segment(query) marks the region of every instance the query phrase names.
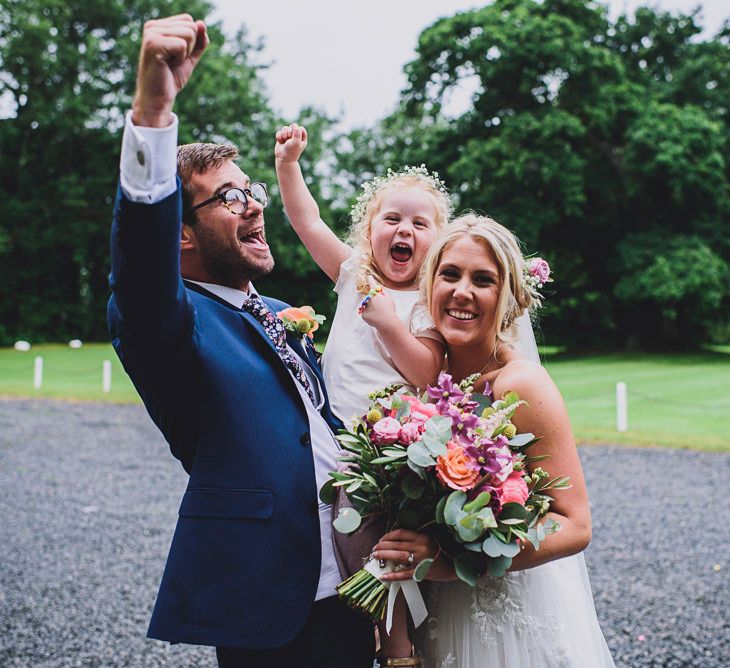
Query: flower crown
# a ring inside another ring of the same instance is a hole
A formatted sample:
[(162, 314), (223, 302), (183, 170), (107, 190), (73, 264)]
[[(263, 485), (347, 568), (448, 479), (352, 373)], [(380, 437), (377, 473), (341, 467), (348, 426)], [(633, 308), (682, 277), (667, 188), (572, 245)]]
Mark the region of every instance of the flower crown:
[(362, 192), (356, 199), (351, 209), (351, 217), (354, 223), (364, 219), (366, 212), (367, 206), (377, 192), (388, 183), (409, 176), (420, 177), (430, 186), (448, 197), (448, 191), (445, 184), (439, 177), (438, 172), (430, 173), (424, 164), (418, 166), (406, 166), (397, 172), (389, 167), (385, 176), (377, 176), (361, 185)]
[(550, 266), (547, 261), (542, 258), (534, 256), (535, 257), (525, 257), (523, 266), (522, 279), (523, 287), (530, 292), (535, 293), (544, 286), (545, 283), (552, 282)]

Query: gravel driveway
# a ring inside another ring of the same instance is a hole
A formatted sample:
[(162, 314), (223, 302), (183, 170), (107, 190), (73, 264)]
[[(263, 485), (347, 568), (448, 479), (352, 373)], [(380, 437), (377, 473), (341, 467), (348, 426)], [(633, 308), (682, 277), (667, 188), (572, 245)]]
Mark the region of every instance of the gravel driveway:
[[(4, 399), (0, 409), (0, 666), (210, 666), (216, 663), (212, 648), (169, 645), (144, 638), (187, 476), (141, 407)], [(730, 666), (730, 631), (728, 627), (730, 480), (730, 455), (659, 449), (637, 449), (598, 446), (580, 448), (593, 506), (593, 542), (586, 553), (599, 619), (618, 666)]]

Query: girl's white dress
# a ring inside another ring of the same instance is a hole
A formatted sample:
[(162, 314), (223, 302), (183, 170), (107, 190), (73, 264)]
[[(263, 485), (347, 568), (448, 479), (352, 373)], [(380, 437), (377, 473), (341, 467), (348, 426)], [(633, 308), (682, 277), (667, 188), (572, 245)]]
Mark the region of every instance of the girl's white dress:
[(479, 579), (474, 589), (461, 582), (430, 583), (426, 602), (430, 616), (418, 630), (417, 644), (424, 656), (424, 668), (598, 668), (613, 667), (614, 663), (598, 623), (583, 555), (579, 554), (522, 571), (506, 574), (504, 578), (485, 576)]
[[(323, 372), (332, 410), (348, 427), (353, 417), (363, 415), (367, 410), (369, 403), (368, 394), (393, 383), (407, 383), (406, 379), (399, 373), (376, 329), (365, 322), (357, 311), (364, 296), (357, 291), (356, 283), (357, 267), (357, 256), (353, 254), (341, 266), (337, 282), (334, 289), (338, 296), (337, 308), (322, 360)], [(393, 299), (398, 317), (415, 336), (441, 340), (426, 309), (419, 305), (420, 295), (418, 290), (401, 291), (384, 288), (385, 292)]]

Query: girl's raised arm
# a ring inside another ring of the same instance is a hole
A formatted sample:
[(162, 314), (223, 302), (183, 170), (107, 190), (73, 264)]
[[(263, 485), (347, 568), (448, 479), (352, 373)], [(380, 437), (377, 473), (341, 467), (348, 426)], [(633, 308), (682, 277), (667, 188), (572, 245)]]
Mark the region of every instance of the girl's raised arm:
[(319, 208), (306, 185), (299, 164), (299, 159), (307, 144), (307, 130), (303, 127), (293, 124), (282, 128), (276, 133), (275, 156), (276, 171), (285, 211), (294, 229), (316, 263), (332, 281), (336, 283), (341, 265), (350, 255), (350, 249), (327, 225), (320, 217)]

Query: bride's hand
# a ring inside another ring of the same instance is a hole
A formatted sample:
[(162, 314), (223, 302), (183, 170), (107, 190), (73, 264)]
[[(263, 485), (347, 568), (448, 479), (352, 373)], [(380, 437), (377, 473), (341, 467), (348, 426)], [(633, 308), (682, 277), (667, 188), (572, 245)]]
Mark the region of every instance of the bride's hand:
[(395, 572), (383, 575), (382, 579), (386, 581), (396, 581), (411, 580), (416, 566), (424, 559), (435, 559), (428, 572), (426, 580), (443, 581), (456, 579), (453, 566), (448, 558), (440, 549), (436, 541), (429, 535), (405, 529), (397, 529), (383, 536), (373, 549), (372, 556), (377, 559), (394, 561), (402, 564), (404, 568)]

